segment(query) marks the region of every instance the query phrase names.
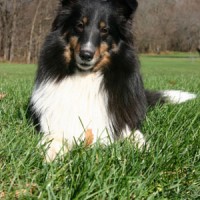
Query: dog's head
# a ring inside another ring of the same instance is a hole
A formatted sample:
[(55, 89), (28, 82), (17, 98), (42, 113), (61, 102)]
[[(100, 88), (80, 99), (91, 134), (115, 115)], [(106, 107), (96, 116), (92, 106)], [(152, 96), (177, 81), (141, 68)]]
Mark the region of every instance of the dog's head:
[(95, 71), (99, 70), (107, 66), (110, 61), (110, 57), (112, 53), (116, 53), (119, 49), (120, 42), (123, 40), (126, 40), (126, 31), (131, 31), (127, 29), (127, 24), (131, 21), (131, 17), (137, 7), (137, 0), (61, 0), (61, 6), (52, 27), (52, 31), (59, 31), (62, 37), (66, 42), (65, 52), (64, 54), (67, 63), (70, 63), (73, 59), (77, 68), (81, 70), (86, 71), (90, 70)]

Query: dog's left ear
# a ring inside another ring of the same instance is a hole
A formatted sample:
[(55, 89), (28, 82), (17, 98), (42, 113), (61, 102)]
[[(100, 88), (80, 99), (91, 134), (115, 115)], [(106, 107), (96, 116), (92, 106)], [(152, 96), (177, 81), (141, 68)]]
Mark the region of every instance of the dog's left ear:
[(138, 4), (137, 0), (114, 0), (115, 3), (117, 3), (117, 7), (118, 6), (120, 10), (122, 10), (124, 15), (126, 18), (130, 18), (131, 16), (136, 10), (138, 6)]
[(70, 4), (70, 3), (74, 3), (76, 1), (74, 0), (60, 0), (60, 2), (62, 6), (66, 6)]
[(64, 6), (70, 1), (67, 0), (60, 0), (61, 5)]
[(133, 13), (137, 8), (138, 4), (137, 0), (125, 0), (125, 1), (127, 4), (132, 10)]

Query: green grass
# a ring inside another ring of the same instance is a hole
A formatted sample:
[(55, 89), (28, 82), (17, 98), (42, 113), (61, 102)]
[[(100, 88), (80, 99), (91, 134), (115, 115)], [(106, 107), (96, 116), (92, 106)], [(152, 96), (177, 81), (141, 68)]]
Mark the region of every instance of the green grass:
[[(130, 141), (120, 141), (108, 147), (103, 147), (98, 144), (92, 148), (86, 148), (83, 146), (78, 146), (65, 156), (64, 160), (59, 160), (50, 164), (43, 163), (42, 149), (36, 147), (41, 135), (36, 134), (33, 127), (26, 119), (26, 107), (31, 91), (34, 78), (34, 74), (36, 69), (34, 65), (4, 64), (0, 64), (0, 92), (7, 95), (4, 99), (0, 100), (0, 199), (15, 199), (17, 194), (19, 199), (136, 199), (140, 200), (145, 199), (151, 200), (156, 199), (160, 200), (175, 199), (200, 199), (200, 102), (199, 98), (181, 105), (166, 105), (150, 110), (144, 123), (142, 130), (150, 144), (150, 150), (141, 152), (134, 148)], [(199, 94), (200, 82), (200, 59), (196, 57), (191, 59), (190, 53), (182, 56), (141, 56), (142, 72), (145, 80), (144, 82), (146, 87), (152, 89), (180, 89), (190, 91)]]

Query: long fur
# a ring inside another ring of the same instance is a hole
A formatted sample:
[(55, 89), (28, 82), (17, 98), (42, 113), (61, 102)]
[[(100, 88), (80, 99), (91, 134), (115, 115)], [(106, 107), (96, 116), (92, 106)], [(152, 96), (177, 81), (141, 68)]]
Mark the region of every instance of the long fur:
[[(132, 26), (132, 18), (137, 7), (137, 0), (100, 0), (62, 0), (58, 13), (53, 23), (51, 31), (47, 37), (40, 54), (39, 64), (34, 88), (29, 106), (32, 118), (39, 131), (44, 133), (41, 145), (50, 141), (46, 156), (47, 161), (53, 160), (62, 149), (64, 153), (72, 148), (75, 141), (84, 141), (88, 136), (92, 138), (90, 144), (94, 143), (98, 140), (107, 145), (117, 139), (133, 136), (136, 146), (141, 147), (145, 145), (145, 139), (141, 132), (139, 131), (141, 124), (145, 117), (148, 106), (155, 106), (158, 102), (164, 103), (171, 94), (170, 92), (152, 92), (144, 90), (143, 84), (140, 72), (138, 59), (135, 49), (134, 40), (131, 32)], [(196, 97), (189, 94), (188, 99)], [(107, 30), (105, 26), (109, 26), (109, 33)], [(81, 22), (76, 22), (81, 19)]]

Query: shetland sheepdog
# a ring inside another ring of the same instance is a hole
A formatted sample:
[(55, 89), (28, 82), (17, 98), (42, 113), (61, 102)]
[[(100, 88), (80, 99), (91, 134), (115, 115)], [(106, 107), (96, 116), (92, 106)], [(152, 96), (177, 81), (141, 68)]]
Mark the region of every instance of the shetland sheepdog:
[(53, 161), (58, 153), (63, 154), (70, 150), (75, 143), (85, 140), (88, 146), (98, 141), (104, 144), (108, 144), (116, 140), (131, 137), (134, 139), (134, 143), (138, 148), (142, 148), (146, 144), (144, 135), (140, 132), (141, 123), (144, 119), (149, 106), (153, 106), (158, 103), (164, 103), (167, 101), (174, 103), (178, 103), (195, 98), (195, 94), (179, 91), (150, 92), (144, 89), (140, 71), (140, 66), (135, 48), (135, 42), (132, 32), (132, 25), (134, 14), (138, 5), (137, 0), (61, 0), (57, 15), (52, 25), (52, 28), (43, 45), (39, 59), (39, 64), (34, 87), (29, 106), (32, 118), (38, 130), (43, 133), (40, 144), (49, 146), (46, 152), (46, 161)]

